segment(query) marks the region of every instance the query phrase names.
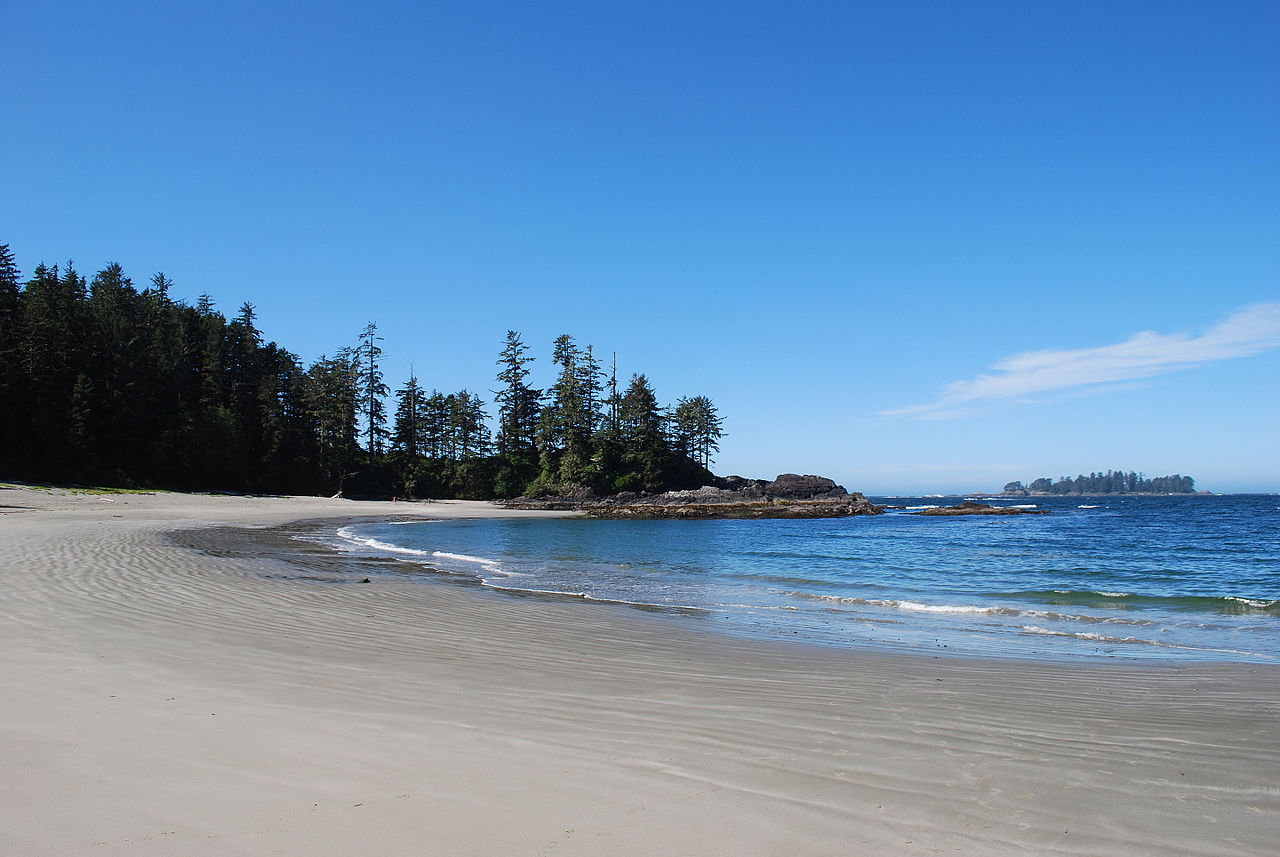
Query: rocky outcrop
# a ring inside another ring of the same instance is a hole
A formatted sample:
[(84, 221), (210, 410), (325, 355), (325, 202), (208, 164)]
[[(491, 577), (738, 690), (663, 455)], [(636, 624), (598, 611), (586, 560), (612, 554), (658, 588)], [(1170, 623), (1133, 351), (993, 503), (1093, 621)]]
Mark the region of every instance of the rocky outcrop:
[(912, 513), (921, 516), (948, 516), (971, 515), (1024, 515), (1049, 514), (1049, 510), (1031, 509), (1012, 507), (999, 507), (970, 501), (955, 505), (922, 510)]
[(830, 479), (813, 475), (781, 474), (773, 481), (753, 480), (735, 476), (718, 479), (716, 485), (707, 485), (695, 490), (673, 491), (655, 495), (641, 495), (629, 492), (603, 498), (578, 494), (551, 498), (519, 498), (503, 503), (511, 508), (581, 511), (589, 517), (610, 518), (697, 519), (702, 518), (823, 518), (881, 514), (883, 510), (858, 493), (850, 493)]
[(603, 503), (581, 509), (588, 517), (611, 519), (631, 518), (644, 519), (705, 519), (722, 518), (745, 519), (794, 518), (831, 518), (882, 514), (883, 510), (858, 493), (846, 495), (838, 499), (737, 501), (731, 502), (664, 504), (633, 503), (613, 504)]

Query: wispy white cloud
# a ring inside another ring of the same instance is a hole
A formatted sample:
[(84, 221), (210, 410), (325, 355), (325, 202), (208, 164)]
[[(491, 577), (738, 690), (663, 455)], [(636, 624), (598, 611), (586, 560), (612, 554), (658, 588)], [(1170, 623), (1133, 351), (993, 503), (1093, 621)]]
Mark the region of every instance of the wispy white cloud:
[(1250, 305), (1195, 337), (1189, 333), (1161, 334), (1150, 331), (1139, 332), (1124, 342), (1092, 348), (1043, 350), (1012, 355), (999, 360), (990, 371), (970, 379), (951, 382), (941, 396), (929, 403), (880, 412), (882, 416), (909, 417), (919, 419), (953, 419), (971, 414), (973, 407), (983, 403), (1049, 393), (1097, 391), (1126, 382), (1185, 369), (1220, 360), (1245, 357), (1280, 348), (1280, 301)]

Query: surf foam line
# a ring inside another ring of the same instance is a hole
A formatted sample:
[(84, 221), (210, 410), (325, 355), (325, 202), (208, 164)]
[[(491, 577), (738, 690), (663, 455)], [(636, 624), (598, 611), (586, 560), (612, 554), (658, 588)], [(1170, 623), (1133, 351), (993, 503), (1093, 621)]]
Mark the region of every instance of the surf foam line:
[(1143, 608), (1160, 608), (1172, 610), (1238, 614), (1254, 613), (1280, 615), (1280, 599), (1230, 595), (1149, 595), (1119, 591), (1095, 590), (1069, 590), (1063, 589), (984, 593), (993, 597), (1042, 600), (1053, 603), (1100, 607)]
[(429, 553), (432, 557), (442, 558), (467, 563), (475, 564), (488, 568), (495, 568), (501, 565), (500, 561), (488, 558), (436, 550)]
[(437, 550), (424, 550), (406, 547), (371, 538), (358, 537), (349, 527), (343, 527), (336, 530), (336, 535), (350, 544), (359, 547), (371, 549), (379, 552), (444, 560), (478, 566), (486, 572), (499, 573), (510, 576), (511, 573), (501, 572), (501, 562), (496, 559)]
[(928, 604), (909, 600), (871, 599), (825, 595), (796, 591), (786, 591), (782, 595), (814, 601), (845, 605), (878, 607), (924, 613), (1011, 616), (1037, 618), (1053, 621), (1076, 622), (1095, 624), (1122, 624), (1140, 626), (1151, 626), (1160, 624), (1153, 620), (1118, 617), (1104, 617), (1063, 613), (998, 605), (946, 605)]
[(413, 556), (432, 556), (431, 552), (404, 547), (374, 539), (368, 539), (357, 536), (349, 527), (341, 527), (334, 533), (340, 538), (351, 544), (361, 547), (366, 547), (378, 551)]
[(1158, 647), (1193, 651), (1212, 652), (1275, 660), (1272, 656), (1248, 651), (1178, 644), (1135, 637), (1117, 637), (1087, 632), (1076, 632), (1062, 631), (1036, 626), (1028, 625), (1018, 628), (1022, 632), (1035, 635), (1070, 638), (1108, 644), (1147, 645)]
[(517, 586), (482, 580), (481, 584), (487, 588), (514, 594), (541, 595), (595, 603), (616, 605), (657, 610), (665, 610), (705, 614), (711, 612), (708, 608), (691, 605), (657, 603), (646, 601), (637, 601), (592, 595), (588, 593)]

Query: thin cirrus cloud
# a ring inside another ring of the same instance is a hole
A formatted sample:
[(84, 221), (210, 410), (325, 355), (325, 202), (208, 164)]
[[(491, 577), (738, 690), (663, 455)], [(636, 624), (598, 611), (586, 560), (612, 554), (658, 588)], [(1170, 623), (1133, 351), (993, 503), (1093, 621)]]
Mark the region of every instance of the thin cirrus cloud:
[(943, 394), (933, 402), (880, 412), (882, 416), (907, 417), (919, 419), (951, 419), (967, 416), (975, 405), (1039, 394), (1098, 391), (1130, 381), (1185, 369), (1215, 361), (1250, 356), (1280, 347), (1280, 301), (1250, 305), (1196, 336), (1185, 333), (1163, 335), (1150, 331), (1139, 332), (1124, 342), (1094, 348), (1045, 350), (1016, 354), (999, 360), (988, 373), (950, 383)]

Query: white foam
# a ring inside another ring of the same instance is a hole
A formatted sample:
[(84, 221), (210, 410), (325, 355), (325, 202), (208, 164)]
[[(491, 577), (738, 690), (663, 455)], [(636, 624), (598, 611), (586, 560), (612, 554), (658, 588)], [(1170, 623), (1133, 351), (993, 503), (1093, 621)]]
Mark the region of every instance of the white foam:
[(1076, 508), (1083, 509), (1093, 509), (1100, 508), (1100, 506), (1096, 505), (1080, 505)]
[(431, 552), (398, 546), (375, 539), (367, 539), (358, 537), (346, 526), (336, 531), (337, 535), (348, 542), (380, 551), (415, 556), (429, 556)]
[(1263, 608), (1269, 608), (1277, 605), (1280, 601), (1274, 600), (1254, 599), (1238, 596), (1226, 596), (1225, 600), (1232, 601), (1254, 607)]
[(1019, 505), (1012, 505), (1011, 508), (1020, 509), (1035, 509), (1039, 507), (1035, 504), (1021, 504)]
[(920, 510), (941, 508), (937, 505), (921, 505), (917, 506), (906, 506), (905, 509), (908, 510)]
[(974, 605), (936, 605), (910, 601), (886, 602), (898, 609), (920, 612), (943, 613), (956, 613), (987, 614), (1003, 612), (1006, 608), (994, 607), (985, 607)]
[(1027, 633), (1048, 636), (1066, 637), (1106, 643), (1140, 644), (1173, 649), (1231, 654), (1275, 660), (1274, 656), (1241, 650), (1184, 645), (1132, 637), (1115, 637), (1088, 632), (1074, 632), (1058, 631), (1038, 626), (1020, 626), (1020, 630)]
[(434, 551), (429, 554), (436, 557), (480, 565), (490, 569), (498, 567), (500, 563), (498, 560), (482, 557), (442, 551)]
[(591, 595), (587, 592), (507, 586), (483, 580), (482, 585), (501, 591), (567, 597), (598, 603), (627, 605), (631, 606), (680, 610), (706, 611), (708, 608), (692, 605), (659, 603), (648, 601), (637, 601), (618, 598), (611, 598)]
[(741, 609), (752, 610), (775, 611), (796, 611), (798, 608), (793, 605), (767, 605), (745, 604), (718, 603), (711, 606), (717, 608), (731, 610)]
[(1017, 614), (1021, 611), (999, 606), (959, 605), (936, 605), (906, 600), (870, 599), (815, 594), (799, 591), (792, 591), (782, 593), (790, 596), (831, 603), (883, 607), (918, 612), (941, 613), (988, 614)]
[(1155, 641), (1132, 637), (1116, 637), (1090, 632), (1078, 632), (1062, 631), (1046, 628), (1039, 626), (1028, 625), (1020, 626), (1020, 630), (1032, 634), (1072, 638), (1111, 643), (1133, 643), (1155, 645), (1168, 645)]

